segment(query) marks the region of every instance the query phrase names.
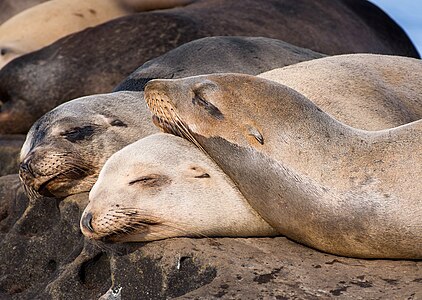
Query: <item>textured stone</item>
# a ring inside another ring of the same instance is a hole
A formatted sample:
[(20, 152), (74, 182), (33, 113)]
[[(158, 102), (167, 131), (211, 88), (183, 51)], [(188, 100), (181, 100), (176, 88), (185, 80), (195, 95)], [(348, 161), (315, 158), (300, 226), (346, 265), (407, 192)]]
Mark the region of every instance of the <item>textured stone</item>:
[(16, 174), (18, 171), (18, 159), (20, 150), (25, 140), (25, 135), (0, 135), (0, 176), (11, 174)]
[(121, 299), (323, 299), (331, 298), (346, 299), (418, 299), (422, 297), (422, 261), (369, 260), (340, 257), (319, 252), (291, 241), (283, 237), (269, 238), (209, 238), (195, 239), (183, 238), (171, 239), (144, 244), (138, 243), (119, 245), (96, 243), (84, 240), (79, 229), (79, 218), (88, 200), (87, 194), (74, 195), (61, 201), (50, 198), (35, 199), (30, 201), (25, 197), (17, 175), (0, 177), (0, 207), (8, 207), (8, 217), (0, 219), (1, 232), (0, 241), (0, 299), (97, 299), (103, 295), (105, 299), (118, 299), (110, 296), (110, 288), (120, 291)]

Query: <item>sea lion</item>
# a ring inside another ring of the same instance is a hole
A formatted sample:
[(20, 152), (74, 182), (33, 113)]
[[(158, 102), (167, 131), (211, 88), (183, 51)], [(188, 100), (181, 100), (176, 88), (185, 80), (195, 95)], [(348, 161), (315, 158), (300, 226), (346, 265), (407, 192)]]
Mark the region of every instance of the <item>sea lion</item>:
[(251, 205), (268, 223), (282, 234), (296, 241), (326, 252), (350, 257), (417, 259), (422, 258), (422, 204), (420, 179), (422, 175), (422, 120), (380, 131), (367, 131), (356, 129), (339, 122), (298, 92), (281, 84), (254, 76), (238, 74), (214, 74), (181, 79), (149, 81), (145, 89), (145, 98), (154, 115), (157, 124), (165, 131), (186, 137), (207, 153), (233, 181)]
[[(107, 136), (109, 131), (97, 130), (90, 132), (90, 139), (73, 143), (58, 133), (73, 128), (84, 128), (90, 124), (91, 116), (97, 116), (112, 111), (115, 116), (125, 116), (127, 120), (132, 120), (132, 130), (139, 134), (138, 139), (153, 129), (158, 130), (151, 124), (145, 124), (150, 117), (149, 111), (145, 103), (142, 108), (139, 103), (143, 98), (143, 92), (140, 93), (120, 93), (94, 96), (72, 101), (70, 105), (62, 105), (48, 113), (33, 125), (21, 154), (22, 167), (20, 173), (28, 190), (38, 192), (42, 194), (66, 196), (75, 192), (89, 191), (106, 159), (114, 152), (134, 141), (133, 136), (122, 133), (117, 142)], [(175, 51), (181, 56), (190, 55), (192, 59), (185, 59), (179, 62), (182, 69), (176, 69), (176, 78), (185, 75), (194, 75), (201, 71), (217, 70), (224, 71), (242, 71), (256, 74), (265, 69), (271, 69), (271, 64), (280, 66), (324, 56), (313, 51), (293, 46), (277, 40), (262, 38), (230, 37), (215, 37), (192, 43), (192, 48), (188, 45), (182, 46), (184, 50)], [(171, 66), (165, 62), (172, 62), (174, 58), (173, 51), (154, 61), (138, 74), (142, 74), (147, 78), (153, 78), (161, 75), (168, 76)], [(61, 173), (64, 166), (67, 173), (80, 174), (81, 166), (89, 165), (93, 172), (88, 176), (66, 177), (60, 177), (60, 189), (54, 180), (47, 186), (40, 185), (48, 178), (55, 173)], [(75, 166), (67, 163), (68, 159), (64, 157), (61, 161), (52, 160), (52, 155), (56, 156), (66, 150), (79, 155)], [(199, 48), (194, 45), (205, 46), (211, 48), (205, 52), (214, 56), (208, 56), (207, 63), (194, 64), (188, 62), (200, 62), (201, 53), (190, 54), (191, 50), (195, 51)], [(135, 88), (147, 81), (140, 79), (134, 80), (128, 80)], [(107, 141), (108, 149), (102, 149), (103, 145), (97, 142), (91, 143), (92, 140), (97, 141)], [(93, 153), (100, 153), (101, 160), (92, 160)], [(107, 103), (107, 110), (103, 112), (104, 103)], [(56, 127), (61, 127), (61, 131), (50, 127)], [(121, 101), (120, 96), (127, 99)], [(138, 125), (146, 128), (137, 128)], [(36, 172), (27, 172), (32, 169)]]
[(218, 36), (216, 37), (208, 37), (196, 40), (182, 45), (160, 56), (145, 63), (131, 74), (121, 83), (113, 91), (129, 90), (130, 91), (143, 91), (146, 83), (150, 80), (156, 78), (164, 79), (179, 78), (190, 76), (206, 74), (226, 72), (240, 73), (254, 75), (273, 69), (277, 66), (279, 68), (301, 62), (326, 56), (305, 48), (301, 48), (279, 40), (261, 37)]
[(51, 0), (28, 9), (11, 18), (4, 23), (0, 25), (0, 69), (13, 59), (27, 53), (32, 52), (50, 44), (58, 39), (75, 32), (80, 31), (88, 27), (92, 27), (110, 20), (116, 18), (136, 12), (157, 9), (169, 8), (177, 6), (185, 5), (194, 1), (182, 0), (161, 0), (157, 1), (143, 0), (128, 1), (120, 0)]
[(146, 137), (124, 148), (111, 156), (102, 169), (97, 182), (90, 192), (90, 200), (81, 218), (81, 230), (88, 238), (110, 242), (148, 241), (181, 236), (272, 236), (278, 233), (269, 225), (251, 208), (246, 200), (228, 177), (215, 164), (210, 158), (188, 141), (176, 136), (161, 133)]
[(260, 77), (278, 82), (294, 89), (309, 99), (322, 109), (329, 113), (342, 122), (353, 127), (368, 130), (379, 130), (397, 126), (421, 119), (422, 115), (422, 96), (420, 88), (422, 84), (422, 61), (413, 58), (382, 55), (360, 54), (352, 54), (350, 55), (341, 55), (323, 58), (269, 71), (259, 75)]
[(118, 92), (116, 93), (88, 96), (65, 103), (46, 114), (36, 122), (29, 132), (20, 153), (20, 175), (31, 196), (39, 194), (47, 196), (63, 197), (73, 194), (89, 191), (95, 181), (102, 166), (111, 155), (125, 146), (147, 135), (158, 132), (158, 129), (149, 122), (150, 115), (146, 105), (139, 100), (143, 93), (129, 92)]
[(27, 53), (32, 52), (50, 44), (60, 38), (70, 34), (84, 29), (133, 12), (120, 4), (118, 0), (51, 0), (32, 7), (14, 16), (10, 19), (0, 25), (0, 69), (13, 59)]
[(411, 41), (398, 25), (374, 5), (365, 0), (269, 0), (265, 1), (245, 0), (201, 0), (180, 8), (134, 14), (119, 18), (61, 39), (49, 46), (13, 60), (0, 71), (0, 133), (26, 133), (35, 120), (51, 109), (66, 101), (86, 95), (109, 92), (120, 82), (143, 63), (187, 42), (207, 36), (226, 35), (261, 36), (279, 39), (301, 47), (328, 54), (363, 52), (404, 55), (419, 57)]

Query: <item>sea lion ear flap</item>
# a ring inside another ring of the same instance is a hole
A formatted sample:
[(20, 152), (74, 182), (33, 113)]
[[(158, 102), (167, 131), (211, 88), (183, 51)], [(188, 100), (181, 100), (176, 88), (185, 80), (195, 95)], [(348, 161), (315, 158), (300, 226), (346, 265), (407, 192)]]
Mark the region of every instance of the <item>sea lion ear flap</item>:
[(264, 144), (264, 138), (260, 131), (255, 127), (248, 125), (247, 128), (248, 135), (252, 136), (254, 138), (262, 145)]
[(190, 166), (188, 171), (188, 175), (193, 178), (201, 179), (202, 178), (210, 178), (210, 176), (208, 172), (203, 168), (195, 165), (196, 166)]

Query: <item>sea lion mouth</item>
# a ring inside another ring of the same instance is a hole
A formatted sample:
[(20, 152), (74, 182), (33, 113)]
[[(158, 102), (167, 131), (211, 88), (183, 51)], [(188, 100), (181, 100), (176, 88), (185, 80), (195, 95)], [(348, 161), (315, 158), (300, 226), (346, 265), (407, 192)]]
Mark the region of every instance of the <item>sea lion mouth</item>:
[(70, 195), (66, 191), (79, 183), (82, 180), (94, 174), (87, 169), (79, 167), (77, 168), (64, 170), (48, 176), (38, 174), (32, 170), (33, 169), (29, 166), (25, 168), (21, 167), (19, 170), (19, 176), (24, 186), (25, 191), (30, 198), (39, 198), (43, 196), (48, 197), (64, 197)]
[(133, 234), (142, 235), (146, 235), (150, 230), (150, 226), (158, 225), (161, 223), (148, 220), (144, 221), (139, 221), (134, 224), (127, 224), (117, 229), (113, 230), (113, 232), (107, 234), (101, 237), (100, 240), (102, 242), (107, 243), (124, 242), (127, 237)]
[(84, 228), (84, 234), (93, 239), (106, 243), (122, 242), (129, 240), (128, 236), (135, 235), (146, 236), (150, 231), (151, 226), (161, 225), (163, 223), (156, 217), (150, 216), (146, 216), (145, 213), (137, 209), (129, 209), (117, 209), (108, 211), (107, 213), (97, 220), (93, 220), (91, 213), (84, 214), (84, 218), (91, 214), (91, 219), (88, 221), (82, 219), (81, 223)]

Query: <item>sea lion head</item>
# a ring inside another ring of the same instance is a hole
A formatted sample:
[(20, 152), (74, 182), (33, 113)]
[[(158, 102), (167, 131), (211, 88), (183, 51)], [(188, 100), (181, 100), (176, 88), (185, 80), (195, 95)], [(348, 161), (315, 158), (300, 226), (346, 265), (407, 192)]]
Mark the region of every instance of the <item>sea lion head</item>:
[(124, 148), (111, 156), (104, 166), (89, 196), (90, 201), (81, 218), (81, 229), (84, 235), (91, 239), (109, 242), (134, 242), (149, 241), (181, 236), (203, 237), (208, 236), (265, 236), (278, 234), (249, 206), (246, 200), (228, 177), (210, 158), (187, 140), (169, 134), (159, 133), (144, 138)]
[(64, 197), (72, 194), (89, 191), (95, 181), (102, 166), (111, 155), (128, 144), (146, 135), (156, 132), (156, 128), (148, 123), (149, 112), (140, 99), (143, 93), (127, 92), (118, 93), (104, 94), (84, 97), (65, 103), (44, 115), (33, 125), (28, 134), (20, 155), (20, 176), (28, 191), (34, 195), (38, 194), (59, 197)]
[(211, 138), (216, 137), (223, 138), (231, 143), (246, 147), (262, 147), (266, 142), (266, 134), (270, 134), (269, 129), (277, 122), (272, 122), (270, 112), (283, 110), (290, 111), (289, 102), (284, 100), (302, 96), (292, 89), (277, 83), (253, 76), (240, 74), (214, 74), (173, 80), (156, 79), (149, 82), (145, 89), (145, 98), (148, 105), (153, 114), (154, 123), (165, 131), (187, 138), (199, 146), (195, 141), (199, 138)]

